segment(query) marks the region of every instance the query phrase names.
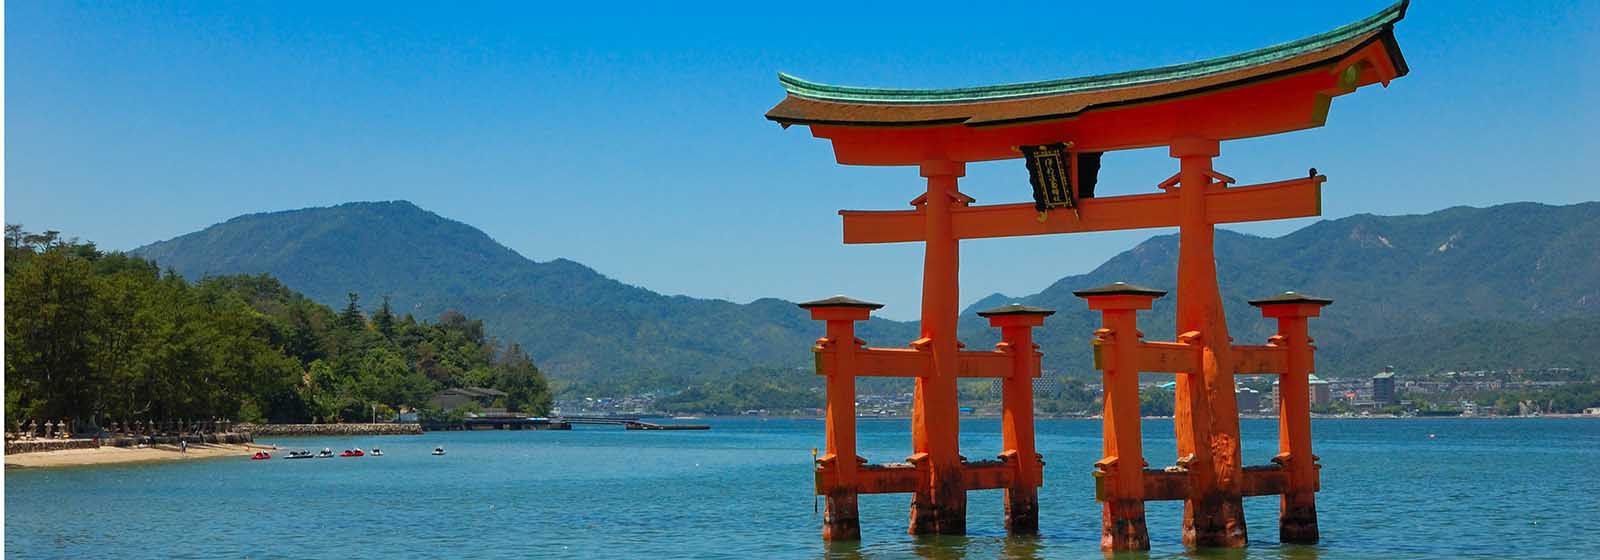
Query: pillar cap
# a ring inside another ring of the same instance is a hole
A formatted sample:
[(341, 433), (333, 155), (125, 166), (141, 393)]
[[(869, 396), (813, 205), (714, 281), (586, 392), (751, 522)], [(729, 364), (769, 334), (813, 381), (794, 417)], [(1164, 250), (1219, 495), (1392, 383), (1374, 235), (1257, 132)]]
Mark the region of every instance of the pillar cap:
[(798, 307), (805, 309), (822, 308), (857, 308), (873, 310), (882, 308), (885, 305), (855, 299), (840, 295), (827, 298), (807, 302), (797, 303)]
[(1122, 282), (1116, 282), (1105, 286), (1073, 291), (1074, 295), (1081, 298), (1086, 298), (1100, 296), (1145, 296), (1153, 299), (1162, 297), (1166, 295), (1166, 291), (1154, 289)]
[(1253, 306), (1260, 307), (1272, 305), (1297, 304), (1295, 305), (1305, 304), (1321, 306), (1331, 305), (1334, 301), (1330, 299), (1317, 297), (1291, 291), (1287, 291), (1280, 294), (1262, 299), (1250, 300), (1248, 303)]
[(976, 314), (981, 317), (988, 317), (1018, 315), (1035, 315), (1043, 317), (1053, 315), (1055, 310), (1044, 308), (1029, 306), (1018, 303), (1009, 304), (977, 312)]

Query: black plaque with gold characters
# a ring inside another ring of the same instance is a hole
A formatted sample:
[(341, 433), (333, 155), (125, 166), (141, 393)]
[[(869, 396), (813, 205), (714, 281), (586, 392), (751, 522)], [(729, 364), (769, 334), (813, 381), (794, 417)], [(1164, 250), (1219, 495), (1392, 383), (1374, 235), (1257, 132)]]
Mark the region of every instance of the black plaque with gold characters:
[(1072, 159), (1069, 145), (1064, 143), (1018, 147), (1024, 155), (1032, 186), (1036, 210), (1042, 213), (1055, 208), (1075, 208), (1075, 201), (1071, 186), (1072, 170)]

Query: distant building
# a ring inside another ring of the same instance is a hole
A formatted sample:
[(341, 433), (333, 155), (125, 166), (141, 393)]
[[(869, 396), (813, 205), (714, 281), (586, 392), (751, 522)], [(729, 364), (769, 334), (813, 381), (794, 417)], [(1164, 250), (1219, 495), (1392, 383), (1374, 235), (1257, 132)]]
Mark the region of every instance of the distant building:
[(1239, 387), (1236, 391), (1236, 399), (1239, 412), (1255, 412), (1261, 410), (1261, 395), (1259, 391), (1246, 387)]
[(1041, 376), (1032, 380), (1032, 387), (1033, 395), (1037, 398), (1054, 398), (1060, 396), (1065, 387), (1053, 370), (1041, 370)]
[(1392, 366), (1384, 367), (1384, 371), (1377, 374), (1371, 379), (1373, 400), (1377, 405), (1386, 405), (1398, 403), (1397, 395), (1395, 389), (1395, 374)]
[(504, 413), (505, 409), (501, 407), (497, 408), (493, 406), (496, 400), (506, 397), (507, 393), (492, 388), (472, 387), (446, 389), (435, 394), (428, 400), (429, 404), (435, 406), (444, 411), (449, 412), (469, 403), (476, 404), (485, 414)]
[[(1329, 404), (1332, 400), (1332, 392), (1328, 381), (1324, 380), (1313, 374), (1308, 377), (1309, 384), (1308, 391), (1309, 400), (1311, 405), (1324, 405)], [(1271, 394), (1274, 404), (1281, 408), (1281, 395), (1278, 381), (1274, 381)]]
[(1332, 400), (1331, 388), (1328, 381), (1322, 379), (1314, 375), (1309, 375), (1309, 381), (1310, 401), (1312, 405), (1328, 405)]
[[(1034, 378), (1031, 384), (1033, 396), (1040, 399), (1059, 397), (1067, 386), (1055, 374), (1054, 370), (1042, 370), (1040, 377)], [(1003, 396), (1003, 387), (1004, 379), (996, 378), (991, 381), (988, 391), (991, 396), (997, 398)]]

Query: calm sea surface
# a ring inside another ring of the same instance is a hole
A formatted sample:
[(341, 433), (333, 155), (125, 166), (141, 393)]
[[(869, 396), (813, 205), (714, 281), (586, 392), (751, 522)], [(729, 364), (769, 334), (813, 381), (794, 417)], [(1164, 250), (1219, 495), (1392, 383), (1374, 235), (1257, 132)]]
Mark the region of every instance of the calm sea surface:
[[(811, 491), (811, 449), (822, 442), (822, 422), (802, 419), (712, 419), (709, 432), (628, 432), (616, 427), (582, 427), (570, 432), (460, 432), (384, 438), (281, 438), (267, 442), (312, 449), (381, 446), (387, 455), (379, 458), (250, 461), (245, 458), (57, 470), (12, 470), (5, 473), (5, 555), (9, 558), (506, 558), (549, 557), (802, 558), (1098, 558), (1099, 512), (1088, 473), (1100, 450), (1098, 421), (1041, 420), (1038, 442), (1047, 462), (1039, 538), (1008, 538), (1003, 531), (999, 491), (971, 492), (966, 537), (913, 538), (905, 534), (908, 496), (862, 496), (863, 539), (858, 546), (823, 545)], [(1567, 419), (1443, 420), (1316, 420), (1315, 451), (1322, 457), (1324, 491), (1318, 495), (1323, 542), (1315, 547), (1277, 545), (1275, 497), (1246, 499), (1251, 546), (1239, 553), (1186, 554), (1179, 540), (1181, 503), (1152, 503), (1147, 515), (1153, 558), (1201, 557), (1326, 559), (1403, 557), (1600, 558), (1600, 421)], [(909, 452), (908, 424), (902, 420), (863, 420), (861, 451), (874, 461), (900, 460)], [(998, 421), (977, 419), (963, 421), (963, 452), (970, 457), (988, 456), (999, 447)], [(1246, 463), (1265, 463), (1275, 449), (1276, 421), (1246, 420)], [(1173, 451), (1171, 421), (1146, 421), (1146, 451), (1152, 465), (1170, 464)], [(428, 455), (436, 444), (449, 449), (446, 457)]]

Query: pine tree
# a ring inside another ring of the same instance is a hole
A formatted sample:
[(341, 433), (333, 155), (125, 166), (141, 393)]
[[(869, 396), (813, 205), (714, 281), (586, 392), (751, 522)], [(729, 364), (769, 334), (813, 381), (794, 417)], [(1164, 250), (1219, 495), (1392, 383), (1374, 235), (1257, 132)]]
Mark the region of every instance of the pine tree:
[(352, 292), (347, 294), (348, 299), (346, 308), (339, 314), (338, 324), (340, 328), (348, 332), (358, 332), (366, 329), (366, 320), (364, 315), (359, 306), (359, 294)]
[(391, 308), (389, 295), (383, 295), (380, 307), (373, 317), (373, 326), (385, 339), (394, 340), (396, 320)]

